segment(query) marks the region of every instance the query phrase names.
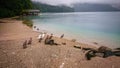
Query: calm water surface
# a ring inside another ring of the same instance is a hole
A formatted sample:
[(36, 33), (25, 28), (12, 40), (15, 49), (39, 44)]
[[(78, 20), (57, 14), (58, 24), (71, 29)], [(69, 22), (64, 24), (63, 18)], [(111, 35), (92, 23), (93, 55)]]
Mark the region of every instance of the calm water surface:
[(39, 30), (50, 32), (48, 33), (53, 33), (57, 36), (60, 36), (61, 34), (65, 34), (65, 38), (73, 39), (73, 38), (78, 40), (80, 42), (84, 43), (88, 42), (87, 43), (92, 45), (93, 42), (98, 42), (99, 44), (97, 45), (103, 45), (114, 48), (116, 47), (120, 47), (120, 12), (78, 12), (76, 13), (42, 13), (38, 16), (31, 16), (26, 18), (33, 20), (31, 21), (33, 21), (35, 26), (36, 26), (41, 29)]

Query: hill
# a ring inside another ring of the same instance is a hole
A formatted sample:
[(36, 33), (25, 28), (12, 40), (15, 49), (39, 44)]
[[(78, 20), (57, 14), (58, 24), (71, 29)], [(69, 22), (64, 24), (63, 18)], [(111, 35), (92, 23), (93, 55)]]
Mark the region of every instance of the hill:
[(120, 9), (115, 7), (114, 6), (109, 4), (105, 4), (91, 3), (76, 3), (72, 5), (74, 6), (70, 7), (65, 5), (54, 5), (46, 4), (38, 2), (34, 2), (33, 0), (33, 3), (34, 9), (38, 9), (42, 11), (40, 12), (96, 12), (101, 11), (99, 12), (103, 11), (101, 12), (106, 11), (120, 11)]
[(80, 4), (82, 3), (77, 3), (73, 5), (74, 11), (77, 12), (89, 12), (94, 11), (92, 12), (103, 11), (120, 11), (120, 9), (116, 8), (111, 5), (107, 4), (96, 4), (90, 3), (86, 3)]
[(51, 5), (38, 2), (33, 2), (33, 6), (35, 6), (32, 8), (37, 9), (38, 9), (42, 12), (73, 12), (75, 10), (72, 8), (64, 5), (54, 6), (56, 5)]

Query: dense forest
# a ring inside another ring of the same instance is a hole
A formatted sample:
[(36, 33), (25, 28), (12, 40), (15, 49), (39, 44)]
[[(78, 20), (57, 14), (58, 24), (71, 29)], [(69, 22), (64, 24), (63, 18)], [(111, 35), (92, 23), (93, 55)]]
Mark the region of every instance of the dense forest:
[(38, 9), (42, 12), (73, 12), (75, 10), (73, 8), (63, 5), (59, 5), (55, 6), (55, 5), (44, 4), (39, 2), (34, 2), (33, 0), (32, 4), (33, 2), (33, 7), (34, 9)]
[(31, 0), (0, 0), (0, 18), (9, 17), (19, 15), (21, 14), (22, 10), (29, 9), (33, 8), (32, 7), (32, 3)]

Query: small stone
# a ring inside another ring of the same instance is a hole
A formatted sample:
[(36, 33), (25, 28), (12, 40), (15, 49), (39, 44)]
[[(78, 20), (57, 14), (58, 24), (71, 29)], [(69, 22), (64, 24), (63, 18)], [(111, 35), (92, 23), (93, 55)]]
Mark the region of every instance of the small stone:
[(70, 41), (75, 42), (76, 42), (76, 39), (73, 39)]
[(96, 42), (92, 42), (96, 45), (98, 45), (98, 43)]
[(6, 53), (5, 49), (3, 52)]
[(13, 56), (15, 53), (16, 52), (12, 52)]
[(113, 64), (112, 67), (113, 68), (115, 68)]
[(58, 56), (56, 54), (52, 54), (52, 57), (57, 58)]
[(77, 63), (74, 64), (77, 65)]

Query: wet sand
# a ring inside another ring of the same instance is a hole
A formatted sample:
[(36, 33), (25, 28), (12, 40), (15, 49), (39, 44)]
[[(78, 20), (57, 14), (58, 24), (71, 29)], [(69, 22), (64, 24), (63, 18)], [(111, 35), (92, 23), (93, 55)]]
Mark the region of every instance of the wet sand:
[[(60, 44), (61, 45), (45, 45), (43, 40), (41, 43), (39, 43), (37, 38), (39, 34), (39, 33), (34, 31), (30, 28), (22, 23), (22, 21), (20, 21), (13, 19), (9, 19), (10, 18), (6, 19), (0, 19), (0, 55), (0, 68), (119, 68), (120, 62), (120, 57), (112, 56), (107, 58), (95, 57), (90, 60), (91, 61), (86, 60), (85, 55), (86, 52), (84, 52), (80, 49), (75, 48), (72, 46), (77, 45), (81, 45), (79, 46), (84, 47), (95, 48), (96, 50), (96, 47), (86, 44), (75, 42), (71, 42), (73, 41), (62, 38), (64, 39), (61, 39), (57, 37), (53, 37), (56, 43)], [(33, 40), (31, 45), (27, 45), (29, 46), (25, 49), (24, 50), (22, 45), (24, 41), (29, 39), (31, 36)], [(61, 43), (66, 43), (66, 45), (64, 45)]]

